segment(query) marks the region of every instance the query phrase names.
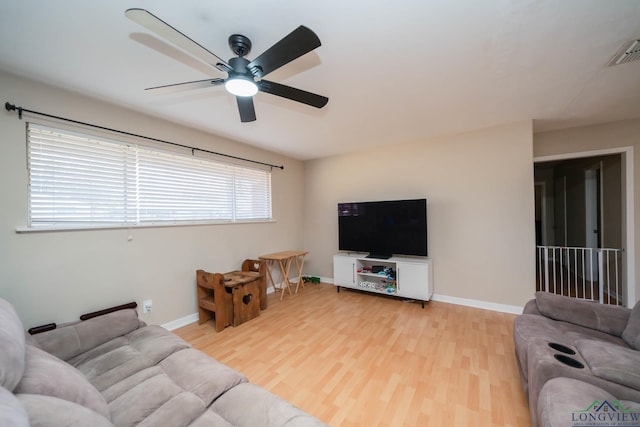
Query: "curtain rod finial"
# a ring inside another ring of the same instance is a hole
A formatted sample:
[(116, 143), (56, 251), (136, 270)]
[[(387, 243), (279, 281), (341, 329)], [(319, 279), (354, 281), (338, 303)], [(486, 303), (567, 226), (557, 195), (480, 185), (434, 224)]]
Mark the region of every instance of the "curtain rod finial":
[(21, 107), (16, 107), (15, 105), (8, 103), (10, 102), (5, 102), (5, 109), (8, 111), (15, 111), (17, 108), (18, 112), (18, 116), (21, 121), (22, 118), (23, 108)]

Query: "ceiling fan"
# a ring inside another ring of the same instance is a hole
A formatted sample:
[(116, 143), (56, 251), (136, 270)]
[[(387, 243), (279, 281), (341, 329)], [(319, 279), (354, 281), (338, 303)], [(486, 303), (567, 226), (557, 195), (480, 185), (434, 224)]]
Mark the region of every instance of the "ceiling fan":
[(125, 16), (176, 46), (186, 51), (216, 68), (228, 74), (228, 78), (213, 78), (148, 88), (144, 90), (179, 89), (193, 89), (224, 85), (227, 91), (236, 96), (241, 122), (249, 122), (257, 120), (252, 96), (259, 91), (282, 97), (318, 108), (324, 107), (329, 99), (323, 96), (263, 79), (266, 75), (320, 46), (321, 42), (315, 33), (305, 26), (300, 26), (290, 33), (252, 61), (244, 57), (251, 51), (251, 41), (245, 36), (238, 34), (231, 35), (228, 40), (230, 48), (238, 56), (232, 58), (227, 62), (153, 14), (144, 9), (132, 8), (125, 11)]

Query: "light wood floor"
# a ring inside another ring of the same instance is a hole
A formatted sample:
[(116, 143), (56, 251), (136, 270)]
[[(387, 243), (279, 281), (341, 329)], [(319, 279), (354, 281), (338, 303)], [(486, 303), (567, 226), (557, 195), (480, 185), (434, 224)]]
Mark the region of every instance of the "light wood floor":
[(521, 388), (515, 359), (512, 332), (513, 315), (430, 301), (423, 310), (420, 304), (345, 290), (337, 294), (335, 286), (327, 284), (308, 284), (295, 296), (286, 295), (282, 303), (273, 294), (269, 294), (269, 308), (258, 317), (238, 327), (229, 327), (217, 334), (211, 321), (202, 325), (195, 323), (174, 331), (197, 348), (247, 376), (251, 382), (260, 385), (333, 426), (529, 426), (528, 407)]

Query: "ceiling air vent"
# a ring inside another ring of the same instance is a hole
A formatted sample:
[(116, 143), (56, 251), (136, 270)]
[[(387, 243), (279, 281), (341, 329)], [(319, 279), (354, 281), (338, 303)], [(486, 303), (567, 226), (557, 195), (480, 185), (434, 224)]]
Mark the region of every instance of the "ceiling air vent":
[(609, 62), (609, 66), (617, 65), (637, 60), (640, 60), (640, 39), (635, 39), (625, 44), (625, 45), (613, 59)]

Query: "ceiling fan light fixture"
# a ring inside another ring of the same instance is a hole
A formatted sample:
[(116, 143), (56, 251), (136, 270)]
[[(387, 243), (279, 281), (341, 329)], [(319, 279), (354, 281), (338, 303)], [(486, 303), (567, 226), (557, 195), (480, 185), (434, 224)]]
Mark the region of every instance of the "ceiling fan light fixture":
[(236, 56), (229, 59), (228, 63), (155, 15), (144, 9), (132, 8), (125, 11), (125, 16), (181, 50), (227, 74), (227, 78), (214, 78), (153, 87), (147, 90), (164, 90), (173, 88), (181, 90), (217, 86), (224, 84), (227, 91), (236, 97), (241, 122), (251, 122), (256, 120), (253, 97), (258, 91), (318, 108), (324, 107), (328, 101), (327, 97), (263, 79), (270, 73), (321, 46), (318, 36), (310, 29), (301, 25), (274, 44), (252, 61), (246, 58), (251, 50), (252, 44), (249, 38), (240, 34), (232, 34), (228, 40), (230, 48)]
[(247, 97), (255, 95), (258, 91), (258, 87), (255, 82), (247, 78), (243, 77), (235, 77), (233, 78), (229, 78), (225, 83), (225, 89), (232, 94), (238, 96)]

